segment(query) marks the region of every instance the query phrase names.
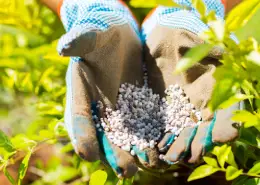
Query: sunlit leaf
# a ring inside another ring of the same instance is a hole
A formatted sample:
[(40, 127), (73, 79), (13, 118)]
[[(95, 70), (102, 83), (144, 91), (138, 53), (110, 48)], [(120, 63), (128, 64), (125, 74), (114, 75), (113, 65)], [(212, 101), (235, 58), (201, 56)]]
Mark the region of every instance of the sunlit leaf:
[(243, 170), (239, 170), (236, 168), (232, 166), (228, 166), (226, 170), (226, 180), (231, 181), (229, 180), (233, 180), (243, 173)]
[(248, 172), (250, 174), (260, 174), (260, 162), (258, 162), (255, 164), (254, 165)]
[(107, 173), (105, 171), (101, 170), (98, 170), (93, 173), (91, 175), (89, 184), (92, 185), (104, 185), (107, 179)]
[(131, 0), (130, 3), (131, 6), (137, 8), (152, 8), (157, 6), (157, 4), (156, 0), (148, 0), (150, 1), (144, 0)]
[[(229, 159), (230, 164), (235, 163), (232, 158), (232, 156), (230, 156), (231, 148), (232, 147), (228, 146), (225, 144), (226, 145), (219, 146), (215, 146), (212, 151), (213, 154), (217, 156), (218, 162), (222, 169), (223, 167), (224, 169), (225, 161), (226, 163)], [(235, 164), (234, 166), (236, 166)]]
[(234, 104), (247, 99), (251, 99), (255, 97), (252, 95), (239, 94), (235, 94), (235, 95), (231, 97), (227, 100), (220, 104), (219, 107), (220, 109), (224, 109), (229, 107), (233, 105)]
[(181, 8), (182, 6), (174, 2), (174, 0), (156, 0), (157, 5), (160, 5), (172, 7), (176, 7)]
[(256, 51), (251, 51), (247, 57), (246, 55), (247, 60), (248, 60), (254, 63), (255, 64), (260, 66), (260, 52)]
[(43, 178), (44, 182), (49, 183), (60, 182), (64, 182), (70, 180), (74, 178), (78, 175), (79, 175), (79, 171), (75, 168), (73, 167), (58, 165), (55, 169), (51, 169), (51, 170), (47, 172)]
[(205, 157), (207, 156), (203, 157), (203, 159), (208, 165), (218, 168), (219, 167), (217, 162), (216, 159), (209, 157)]
[(226, 19), (226, 23), (229, 30), (235, 30), (245, 25), (256, 12), (259, 8), (260, 7), (260, 3), (259, 0), (245, 0), (235, 7), (228, 15)]
[(244, 110), (239, 110), (241, 111), (235, 111), (234, 113), (234, 117), (233, 115), (232, 120), (237, 121), (243, 122), (245, 127), (247, 128), (250, 127), (255, 126), (259, 124), (260, 124), (260, 120), (257, 116), (253, 114), (248, 111)]
[(176, 71), (178, 73), (182, 72), (193, 66), (195, 64), (199, 62), (205, 57), (207, 56), (209, 52), (212, 48), (213, 47), (209, 44), (202, 44), (188, 50), (188, 51), (181, 59), (177, 64), (175, 72)]
[(213, 111), (215, 111), (222, 103), (226, 101), (230, 98), (235, 95), (238, 89), (237, 85), (236, 84), (236, 80), (235, 80), (231, 78), (225, 78), (220, 81), (217, 81), (214, 88), (212, 95), (211, 101), (209, 103), (209, 108)]
[[(258, 25), (260, 19), (260, 15), (259, 4), (258, 7), (254, 7), (258, 9), (256, 12), (246, 24), (240, 28), (235, 31), (235, 33), (239, 40), (243, 40), (247, 39), (251, 37), (254, 37), (258, 42), (260, 41), (260, 37), (259, 32), (260, 32), (260, 28)], [(250, 0), (246, 0), (249, 2), (250, 2)], [(252, 13), (254, 13), (253, 11)]]
[(176, 3), (172, 0), (131, 0), (130, 3), (131, 6), (137, 8), (153, 8), (157, 6), (158, 5), (168, 6), (173, 7), (178, 7), (178, 8), (182, 7), (182, 6)]
[(206, 12), (206, 7), (205, 3), (201, 0), (192, 0), (192, 4), (196, 10), (200, 13), (201, 16), (205, 16)]
[(13, 152), (15, 149), (12, 143), (3, 131), (0, 130), (0, 147), (3, 148), (8, 152)]
[(228, 158), (230, 151), (231, 153), (231, 148), (229, 145), (226, 149), (225, 147), (220, 149), (220, 152), (217, 157), (218, 157), (218, 161), (221, 167), (224, 168), (224, 165)]
[(16, 185), (16, 183), (14, 179), (11, 174), (10, 174), (6, 168), (6, 166), (3, 170), (4, 174), (12, 185)]
[(18, 173), (19, 171), (18, 178), (18, 185), (20, 185), (23, 179), (24, 178), (28, 168), (29, 162), (32, 152), (32, 150), (28, 152), (22, 161), (19, 167)]
[(11, 140), (16, 149), (23, 150), (27, 150), (35, 146), (36, 144), (36, 142), (28, 138), (26, 135), (22, 134), (18, 134), (11, 139)]
[(215, 37), (218, 41), (222, 41), (224, 39), (225, 33), (225, 29), (224, 22), (220, 20), (214, 20), (216, 21), (211, 21), (210, 24), (210, 26), (213, 31), (215, 35)]
[(226, 162), (232, 166), (236, 168), (238, 168), (238, 166), (235, 160), (234, 154), (232, 150), (231, 150), (228, 155)]
[(19, 29), (18, 28), (7, 25), (0, 24), (0, 37), (3, 34), (7, 33), (14, 36), (19, 35), (23, 35), (24, 38), (28, 39), (27, 44), (32, 47), (38, 46), (46, 42), (46, 39), (43, 37), (39, 35), (34, 34), (31, 32), (25, 30)]
[(40, 136), (41, 137), (45, 139), (54, 138), (54, 134), (53, 131), (49, 130), (45, 130), (47, 129), (43, 130), (40, 130), (39, 134)]
[(209, 176), (214, 173), (220, 170), (219, 168), (214, 168), (213, 166), (207, 165), (203, 165), (201, 166), (200, 166), (194, 170), (190, 176), (189, 175), (188, 181), (191, 181), (203, 178)]

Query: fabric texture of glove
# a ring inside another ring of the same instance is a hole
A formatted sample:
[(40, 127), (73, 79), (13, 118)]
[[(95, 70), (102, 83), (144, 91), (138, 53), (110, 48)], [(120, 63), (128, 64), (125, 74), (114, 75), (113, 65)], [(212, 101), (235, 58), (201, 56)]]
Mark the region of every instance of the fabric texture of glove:
[[(217, 59), (221, 59), (222, 51), (217, 49), (212, 50), (207, 57), (186, 71), (178, 75), (173, 75), (176, 65), (185, 52), (191, 48), (205, 42), (197, 36), (208, 29), (208, 25), (205, 24), (200, 20), (198, 12), (193, 8), (189, 0), (177, 0), (176, 3), (190, 7), (192, 10), (184, 10), (177, 8), (171, 8), (159, 6), (154, 11), (149, 18), (146, 19), (142, 27), (142, 39), (145, 44), (145, 62), (147, 66), (148, 73), (149, 85), (153, 88), (154, 92), (164, 95), (164, 90), (173, 84), (179, 84), (189, 98), (191, 103), (202, 112), (203, 123), (198, 126), (185, 128), (176, 140), (173, 134), (167, 133), (158, 146), (162, 152), (170, 148), (166, 154), (165, 159), (171, 164), (180, 160), (189, 159), (189, 163), (195, 163), (209, 150), (217, 143), (222, 143), (231, 141), (238, 136), (238, 130), (233, 127), (233, 123), (230, 119), (232, 115), (232, 111), (240, 108), (239, 104), (234, 105), (227, 110), (220, 110), (214, 114), (207, 109), (207, 104), (210, 99), (215, 81), (213, 75), (216, 68), (220, 64)], [(203, 0), (207, 7), (207, 11), (214, 10), (218, 19), (223, 20), (224, 16), (224, 7), (220, 0)]]
[(127, 152), (123, 151), (109, 142), (103, 131), (97, 133), (92, 117), (92, 112), (95, 107), (95, 102), (99, 101), (103, 102), (104, 107), (114, 107), (118, 91), (120, 84), (126, 82), (134, 84), (137, 82), (142, 83), (142, 47), (138, 30), (138, 26), (130, 12), (124, 4), (117, 0), (64, 0), (60, 10), (60, 16), (67, 33), (61, 37), (58, 46), (58, 52), (64, 56), (72, 56), (69, 65), (66, 76), (67, 92), (66, 97), (65, 124), (75, 150), (81, 157), (89, 161), (94, 161), (101, 158), (101, 150), (109, 164), (119, 176), (129, 177), (134, 175), (137, 170), (134, 158)]

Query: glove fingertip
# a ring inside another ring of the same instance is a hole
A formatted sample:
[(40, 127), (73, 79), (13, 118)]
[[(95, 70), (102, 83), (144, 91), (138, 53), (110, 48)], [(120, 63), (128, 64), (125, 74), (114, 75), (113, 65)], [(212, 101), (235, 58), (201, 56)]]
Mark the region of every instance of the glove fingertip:
[(201, 156), (199, 155), (192, 155), (192, 157), (187, 161), (189, 162), (187, 163), (194, 164), (198, 163), (201, 158)]
[(89, 143), (83, 143), (79, 144), (76, 148), (76, 153), (83, 159), (90, 162), (94, 162), (98, 160), (100, 160), (98, 149), (99, 148), (94, 148), (90, 147), (93, 149), (89, 149), (88, 144)]
[(137, 173), (138, 169), (138, 167), (134, 164), (128, 164), (125, 170), (124, 169), (123, 177), (128, 178), (132, 177)]
[(165, 152), (167, 149), (168, 148), (171, 146), (175, 139), (175, 135), (170, 133), (166, 133), (164, 137), (158, 145), (158, 148), (160, 152)]
[(181, 155), (175, 152), (172, 153), (167, 153), (164, 158), (166, 161), (175, 162), (177, 162), (179, 160), (180, 156)]
[(72, 128), (74, 141), (73, 139), (73, 144), (77, 154), (84, 159), (90, 162), (93, 162), (100, 159), (99, 154), (99, 147), (98, 142), (96, 136), (96, 130), (94, 125), (93, 124), (92, 119), (85, 116), (79, 115), (74, 115), (73, 122), (73, 126)]

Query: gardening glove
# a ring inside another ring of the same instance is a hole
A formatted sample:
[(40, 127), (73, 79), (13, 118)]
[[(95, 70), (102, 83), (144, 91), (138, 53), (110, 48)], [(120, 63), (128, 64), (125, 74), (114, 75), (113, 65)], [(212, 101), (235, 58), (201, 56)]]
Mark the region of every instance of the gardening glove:
[[(175, 0), (176, 3), (191, 8), (188, 10), (177, 8), (171, 8), (160, 6), (156, 8), (144, 22), (142, 26), (142, 38), (145, 43), (145, 62), (147, 66), (149, 83), (150, 87), (157, 93), (164, 97), (164, 92), (170, 85), (179, 84), (196, 109), (201, 111), (201, 115), (203, 122), (198, 126), (188, 127), (183, 130), (178, 137), (170, 133), (166, 133), (165, 137), (161, 141), (158, 146), (161, 151), (169, 150), (163, 158), (171, 164), (189, 157), (189, 163), (196, 163), (207, 151), (211, 149), (214, 143), (223, 143), (234, 140), (238, 135), (238, 130), (234, 128), (233, 123), (230, 119), (232, 115), (233, 110), (239, 109), (239, 104), (236, 104), (226, 110), (220, 110), (215, 113), (211, 113), (207, 108), (207, 104), (210, 99), (215, 81), (213, 75), (216, 68), (220, 63), (218, 62), (223, 52), (217, 48), (213, 49), (201, 62), (196, 64), (186, 71), (178, 75), (173, 74), (179, 60), (185, 53), (190, 48), (194, 47), (205, 42), (197, 36), (210, 28), (200, 20), (199, 13), (193, 8), (190, 0)], [(223, 20), (224, 16), (224, 7), (220, 0), (204, 0), (208, 11), (215, 10), (217, 19)]]
[(142, 83), (142, 63), (141, 59), (142, 49), (138, 27), (129, 10), (119, 0), (64, 0), (60, 9), (60, 16), (67, 33), (60, 38), (58, 45), (58, 51), (61, 56), (71, 56), (71, 58), (66, 76), (67, 92), (66, 97), (65, 124), (75, 150), (78, 155), (88, 161), (95, 161), (101, 159), (103, 155), (109, 164), (119, 176), (130, 177), (134, 175), (137, 169), (134, 158), (127, 152), (114, 145), (108, 140), (103, 131), (96, 131), (95, 125), (92, 119), (92, 111), (95, 116), (102, 113), (97, 111), (97, 102), (101, 101), (105, 107), (109, 107), (113, 108), (115, 105), (119, 87), (121, 83), (127, 82), (133, 84), (137, 82)]
[[(115, 172), (122, 176), (129, 177), (133, 175), (137, 170), (134, 160), (148, 166), (153, 165), (158, 161), (159, 152), (140, 152), (136, 151), (137, 156), (141, 156), (143, 160), (138, 161), (126, 152), (115, 146), (108, 140), (103, 131), (97, 133), (92, 118), (90, 104), (95, 105), (98, 100), (104, 104), (104, 108), (109, 107), (113, 108), (115, 105), (119, 87), (121, 83), (142, 84), (142, 47), (138, 27), (133, 17), (128, 9), (121, 1), (115, 0), (103, 0), (73, 1), (65, 0), (62, 5), (60, 11), (60, 16), (67, 32), (60, 40), (58, 46), (59, 53), (64, 56), (72, 56), (67, 73), (67, 101), (65, 115), (65, 123), (76, 152), (83, 158), (89, 161), (94, 161), (100, 159), (100, 148), (106, 159)], [(102, 115), (103, 109), (98, 114)], [(92, 111), (96, 108), (92, 105)], [(97, 139), (99, 140), (99, 145)]]

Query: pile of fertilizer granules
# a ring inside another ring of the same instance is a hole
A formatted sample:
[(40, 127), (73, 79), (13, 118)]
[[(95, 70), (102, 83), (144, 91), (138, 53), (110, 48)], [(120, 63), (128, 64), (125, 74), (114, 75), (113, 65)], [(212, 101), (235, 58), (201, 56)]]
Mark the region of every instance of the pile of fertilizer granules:
[(194, 106), (189, 101), (188, 97), (186, 97), (182, 89), (177, 85), (172, 85), (167, 89), (165, 90), (166, 98), (161, 99), (159, 95), (153, 93), (152, 89), (148, 88), (147, 81), (147, 74), (144, 78), (146, 84), (142, 87), (138, 87), (127, 83), (120, 85), (117, 102), (114, 111), (110, 108), (106, 108), (105, 117), (100, 119), (94, 119), (96, 126), (100, 131), (103, 128), (107, 136), (112, 143), (122, 148), (123, 150), (131, 152), (132, 155), (135, 155), (134, 151), (130, 149), (135, 145), (141, 150), (148, 148), (154, 148), (166, 132), (171, 132), (178, 136), (185, 127), (192, 126), (199, 124), (201, 120), (200, 112), (195, 110)]

